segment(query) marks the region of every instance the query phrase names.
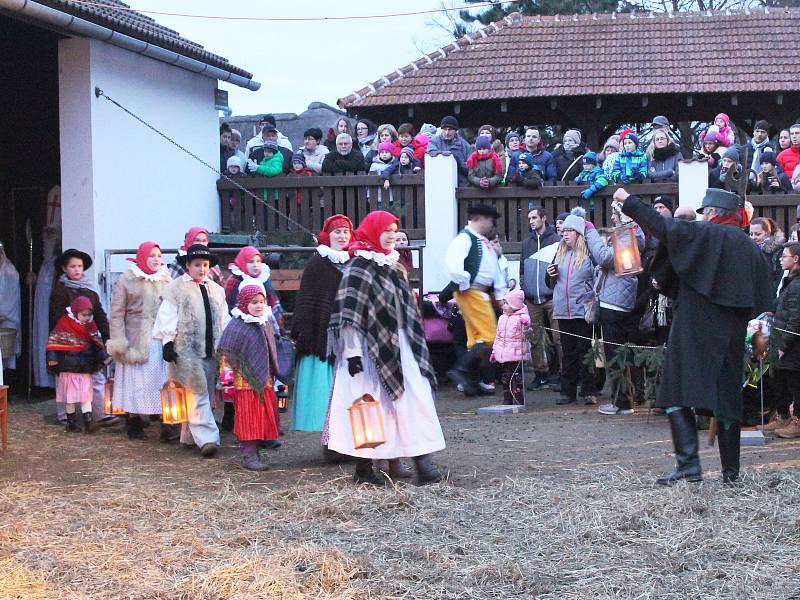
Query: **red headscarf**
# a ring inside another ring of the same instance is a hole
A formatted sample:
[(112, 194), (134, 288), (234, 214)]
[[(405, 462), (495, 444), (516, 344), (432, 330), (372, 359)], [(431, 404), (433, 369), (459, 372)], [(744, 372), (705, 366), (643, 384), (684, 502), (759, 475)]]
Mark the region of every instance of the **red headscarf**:
[(196, 236), (201, 233), (208, 235), (208, 230), (203, 227), (197, 226), (189, 229), (185, 237), (184, 244), (180, 248), (180, 250), (185, 251), (193, 244)]
[(317, 237), (320, 245), (330, 246), (330, 239), (329, 234), (336, 229), (341, 228), (347, 228), (350, 230), (352, 239), (353, 227), (352, 221), (347, 216), (340, 214), (336, 214), (325, 220), (322, 230)]
[(253, 275), (249, 272), (247, 262), (257, 255), (261, 257), (263, 263), (263, 257), (258, 249), (252, 246), (245, 246), (240, 250), (235, 259), (234, 263), (241, 271), (243, 275), (253, 277)]
[(264, 291), (260, 286), (254, 285), (247, 285), (239, 291), (237, 298), (237, 307), (243, 314), (249, 314), (248, 310), (248, 306), (252, 299), (259, 295), (264, 296)]
[(390, 225), (395, 224), (400, 227), (399, 219), (394, 215), (386, 211), (372, 211), (363, 219), (355, 233), (355, 240), (350, 243), (346, 248), (352, 257), (357, 250), (365, 250), (387, 254), (392, 251), (383, 249), (380, 244), (380, 236)]
[(156, 272), (147, 266), (147, 261), (153, 248), (157, 248), (161, 250), (160, 246), (156, 243), (151, 241), (146, 241), (139, 245), (135, 259), (128, 258), (127, 260), (134, 263), (146, 274), (150, 275)]

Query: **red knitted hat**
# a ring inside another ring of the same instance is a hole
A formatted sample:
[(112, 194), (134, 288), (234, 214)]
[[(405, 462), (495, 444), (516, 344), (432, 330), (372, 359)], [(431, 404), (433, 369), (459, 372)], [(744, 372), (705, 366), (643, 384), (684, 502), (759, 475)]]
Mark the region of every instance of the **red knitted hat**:
[(93, 311), (92, 301), (88, 297), (84, 296), (78, 296), (71, 302), (70, 307), (73, 316), (77, 316), (80, 312), (87, 310)]

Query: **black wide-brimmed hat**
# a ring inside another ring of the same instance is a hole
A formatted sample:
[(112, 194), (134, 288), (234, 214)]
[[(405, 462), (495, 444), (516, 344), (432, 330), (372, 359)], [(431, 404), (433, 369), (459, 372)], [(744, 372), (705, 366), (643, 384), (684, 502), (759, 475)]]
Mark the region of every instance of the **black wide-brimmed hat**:
[(474, 215), (487, 216), (491, 217), (495, 219), (500, 218), (500, 215), (494, 207), (488, 205), (482, 204), (475, 204), (467, 207), (467, 216), (469, 217)]
[(56, 266), (59, 271), (66, 265), (71, 258), (78, 258), (82, 260), (84, 268), (84, 271), (90, 269), (93, 263), (92, 258), (86, 253), (73, 248), (71, 248), (64, 251), (56, 260)]
[(193, 259), (201, 259), (208, 260), (212, 268), (218, 264), (218, 257), (210, 251), (207, 246), (200, 244), (194, 244), (188, 248), (186, 254), (178, 257), (177, 259), (180, 265), (184, 267)]

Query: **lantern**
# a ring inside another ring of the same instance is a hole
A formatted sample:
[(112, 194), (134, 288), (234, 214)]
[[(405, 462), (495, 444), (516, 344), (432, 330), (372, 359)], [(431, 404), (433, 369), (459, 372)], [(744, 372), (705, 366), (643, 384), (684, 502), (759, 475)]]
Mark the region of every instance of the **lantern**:
[(386, 442), (383, 426), (380, 404), (371, 394), (365, 394), (360, 398), (356, 400), (348, 410), (351, 422), (355, 449), (374, 448)]
[(280, 412), (283, 413), (287, 412), (288, 394), (286, 385), (277, 385), (277, 405)]
[(611, 234), (614, 256), (616, 276), (635, 275), (643, 271), (635, 232), (636, 228), (634, 224), (628, 223), (612, 229)]
[(125, 411), (113, 408), (113, 392), (114, 378), (108, 377), (104, 386), (104, 415), (116, 415), (125, 414)]
[(188, 422), (188, 414), (186, 400), (186, 390), (174, 381), (168, 381), (162, 388), (161, 392), (162, 410), (162, 423), (166, 425), (175, 425)]

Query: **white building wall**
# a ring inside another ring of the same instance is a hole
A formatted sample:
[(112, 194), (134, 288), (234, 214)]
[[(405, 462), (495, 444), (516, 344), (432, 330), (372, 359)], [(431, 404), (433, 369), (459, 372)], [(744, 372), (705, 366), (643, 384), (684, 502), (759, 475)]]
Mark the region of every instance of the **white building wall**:
[(102, 271), (104, 249), (135, 248), (142, 241), (153, 240), (166, 247), (175, 247), (182, 243), (184, 233), (190, 226), (202, 225), (213, 231), (219, 231), (219, 207), (215, 184), (216, 176), (209, 170), (103, 98), (94, 97), (95, 86), (214, 166), (219, 166), (218, 114), (214, 107), (215, 80), (94, 40), (75, 38), (59, 41), (59, 96), (62, 190), (63, 247), (76, 247), (91, 253), (96, 263), (95, 273)]

